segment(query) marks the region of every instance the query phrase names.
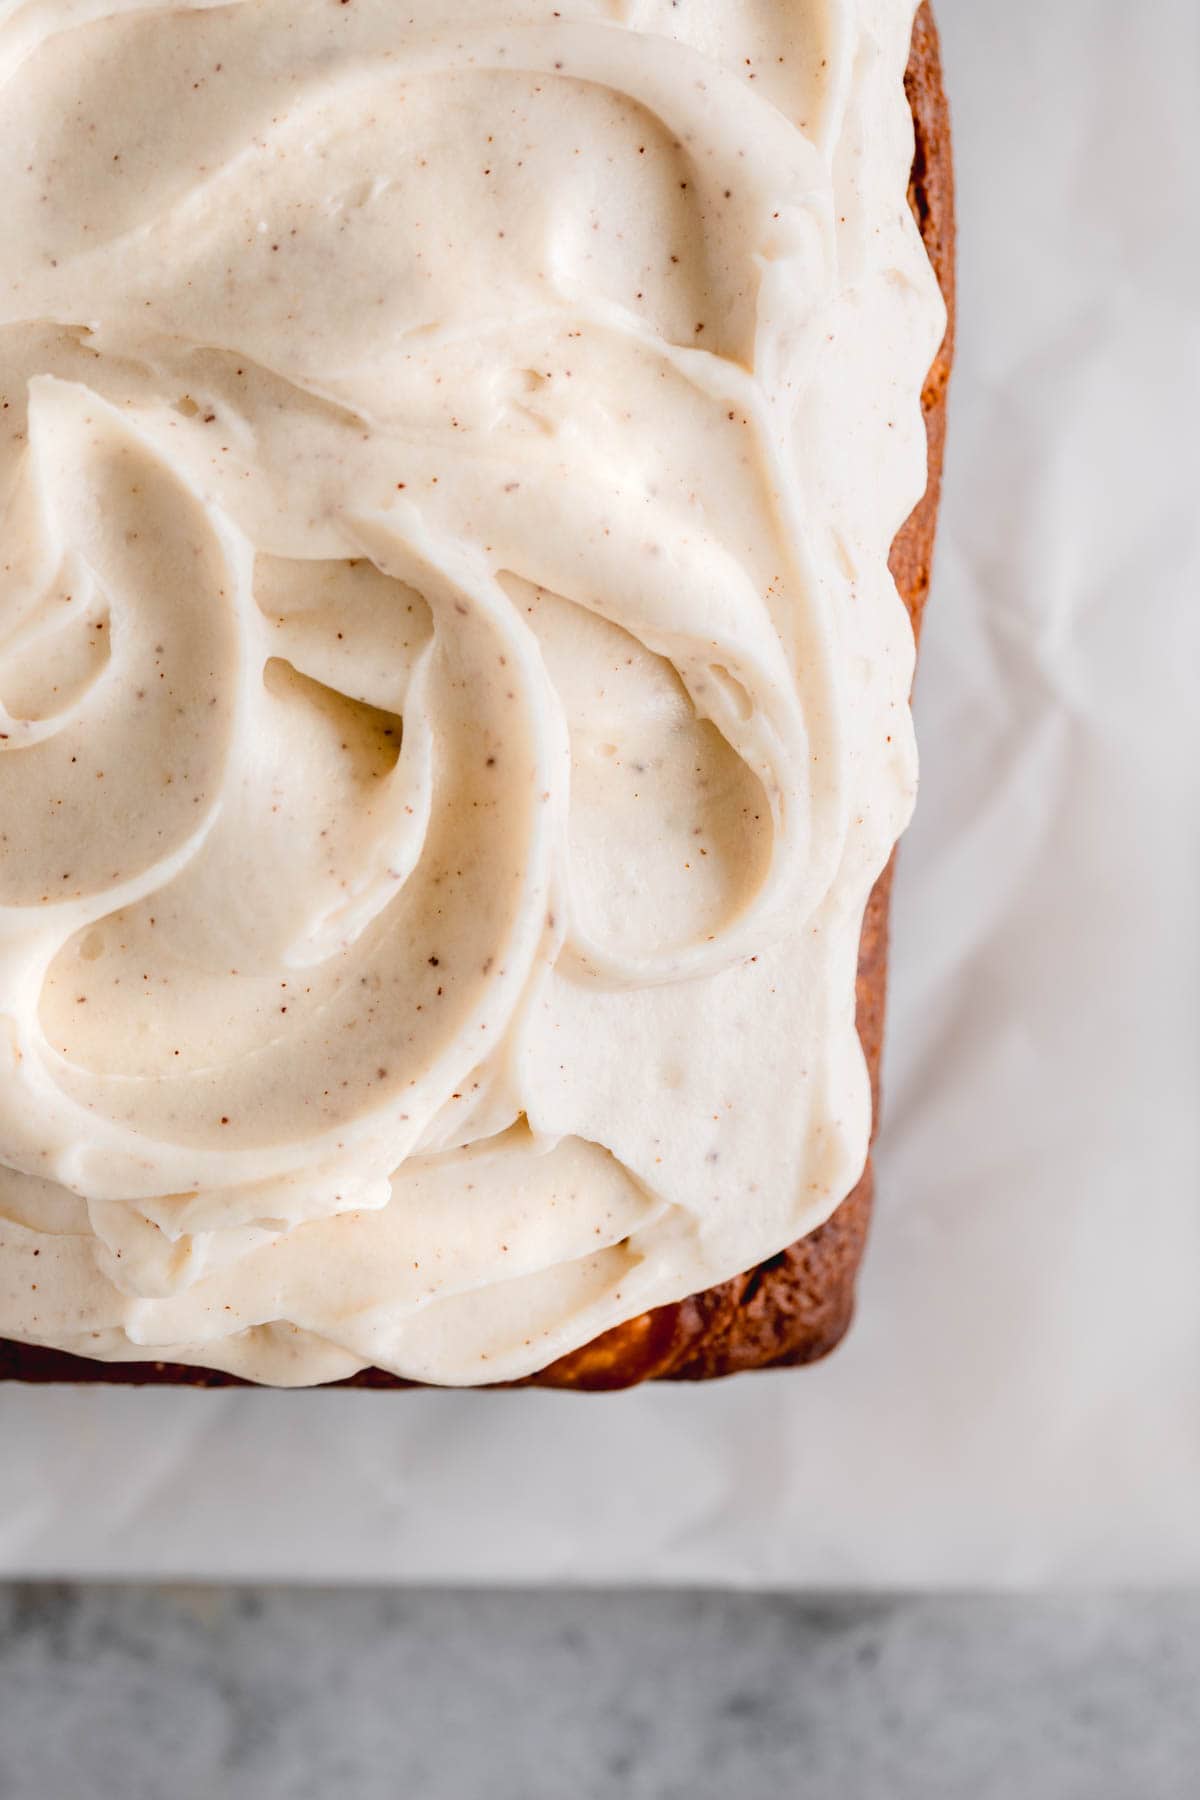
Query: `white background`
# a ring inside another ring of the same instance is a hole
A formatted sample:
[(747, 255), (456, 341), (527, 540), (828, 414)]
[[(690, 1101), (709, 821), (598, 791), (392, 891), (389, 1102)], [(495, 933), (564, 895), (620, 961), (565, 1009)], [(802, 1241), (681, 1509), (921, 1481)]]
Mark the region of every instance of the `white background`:
[(1194, 0), (940, 0), (961, 197), (960, 345), (939, 562), (917, 696), (924, 760), (922, 811), (902, 855), (879, 1215), (852, 1339), (821, 1368), (619, 1397), (0, 1389), (0, 1572), (296, 1579), (987, 1585), (1200, 1579), (1200, 782), (1200, 466), (1195, 441), (1200, 405), (1200, 12)]

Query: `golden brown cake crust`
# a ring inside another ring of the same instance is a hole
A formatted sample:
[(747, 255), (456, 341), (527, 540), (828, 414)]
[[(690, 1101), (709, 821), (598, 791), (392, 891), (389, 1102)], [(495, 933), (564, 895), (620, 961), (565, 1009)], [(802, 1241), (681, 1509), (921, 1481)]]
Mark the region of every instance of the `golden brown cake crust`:
[[(804, 1239), (744, 1275), (698, 1295), (626, 1322), (522, 1384), (609, 1391), (651, 1379), (699, 1380), (750, 1369), (815, 1361), (835, 1347), (851, 1323), (856, 1279), (871, 1213), (872, 1173), (869, 1162), (862, 1180), (827, 1222)], [(918, 635), (929, 583), (941, 481), (947, 390), (953, 351), (955, 313), (953, 172), (949, 121), (936, 28), (928, 1), (918, 8), (906, 81), (915, 127), (915, 152), (909, 198), (948, 307), (949, 329), (923, 389), (929, 472), (926, 494), (894, 541), (891, 569)], [(240, 1384), (238, 1378), (201, 1368), (165, 1363), (104, 1363), (0, 1340), (0, 1379), (217, 1386)], [(893, 867), (889, 864), (869, 900), (861, 940), (857, 984), (858, 1027), (871, 1074), (876, 1116), (886, 993), (889, 906)], [(341, 1385), (398, 1389), (412, 1384), (371, 1368)]]

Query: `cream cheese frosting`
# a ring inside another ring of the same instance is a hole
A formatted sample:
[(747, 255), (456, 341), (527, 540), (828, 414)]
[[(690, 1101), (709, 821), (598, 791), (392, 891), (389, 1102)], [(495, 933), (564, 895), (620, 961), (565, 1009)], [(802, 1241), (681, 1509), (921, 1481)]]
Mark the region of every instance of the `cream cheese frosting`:
[(865, 899), (913, 805), (912, 633), (886, 564), (891, 540), (925, 485), (920, 389), (944, 327), (942, 303), (905, 201), (913, 131), (902, 85), (914, 0), (232, 0), (28, 0), (0, 6), (0, 509), (0, 1335), (105, 1359), (182, 1360), (285, 1386), (337, 1379), (369, 1364), (429, 1383), (474, 1384), (524, 1376), (624, 1319), (732, 1276), (816, 1227), (855, 1185), (868, 1149), (871, 1098), (854, 1022), (854, 974)]

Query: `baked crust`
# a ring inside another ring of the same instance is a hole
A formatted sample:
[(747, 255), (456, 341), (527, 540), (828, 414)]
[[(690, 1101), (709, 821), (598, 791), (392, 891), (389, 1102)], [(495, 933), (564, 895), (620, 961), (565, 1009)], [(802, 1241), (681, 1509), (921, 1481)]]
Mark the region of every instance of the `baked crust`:
[[(846, 1333), (853, 1316), (855, 1285), (871, 1215), (873, 1176), (870, 1161), (858, 1185), (826, 1223), (794, 1245), (745, 1274), (695, 1296), (629, 1320), (521, 1384), (600, 1391), (624, 1388), (648, 1379), (701, 1380), (751, 1369), (813, 1362), (831, 1351)], [(947, 390), (954, 346), (955, 305), (953, 171), (949, 119), (936, 29), (928, 0), (917, 12), (905, 84), (914, 119), (916, 147), (908, 197), (948, 307), (948, 329), (921, 396), (928, 435), (928, 484), (924, 496), (896, 538), (889, 563), (918, 637), (929, 586), (943, 462)], [(191, 1366), (156, 1362), (104, 1363), (0, 1339), (0, 1380), (213, 1386), (242, 1385), (238, 1377)], [(885, 1013), (889, 914), (894, 857), (869, 898), (860, 945), (857, 985), (857, 1023), (871, 1075), (876, 1121), (879, 1113), (879, 1073)], [(396, 1389), (413, 1385), (377, 1369), (367, 1369), (339, 1385)]]

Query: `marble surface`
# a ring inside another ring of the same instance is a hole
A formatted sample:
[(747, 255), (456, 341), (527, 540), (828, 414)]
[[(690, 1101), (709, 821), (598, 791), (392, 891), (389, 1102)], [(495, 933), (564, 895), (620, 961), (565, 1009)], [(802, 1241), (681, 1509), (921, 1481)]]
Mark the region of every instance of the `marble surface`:
[(832, 1800), (1175, 1800), (1194, 1791), (1200, 1755), (1200, 1596), (1039, 1600), (815, 1599), (699, 1593), (208, 1589), (12, 1585), (0, 1589), (0, 1795), (5, 1800), (330, 1800), (676, 1800), (721, 1796)]

